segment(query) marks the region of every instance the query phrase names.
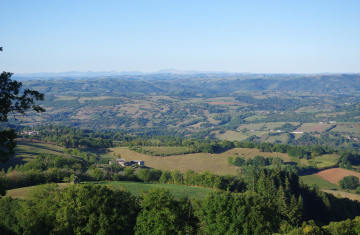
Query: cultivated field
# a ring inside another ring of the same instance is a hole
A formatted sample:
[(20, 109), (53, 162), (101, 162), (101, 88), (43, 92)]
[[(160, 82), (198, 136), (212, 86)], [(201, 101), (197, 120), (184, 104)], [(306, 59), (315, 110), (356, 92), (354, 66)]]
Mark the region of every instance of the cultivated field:
[(360, 173), (355, 172), (340, 168), (331, 168), (333, 169), (329, 169), (321, 171), (316, 174), (317, 175), (322, 178), (334, 184), (338, 184), (339, 180), (343, 179), (343, 177), (352, 175), (360, 178)]
[(349, 124), (345, 125), (338, 125), (332, 130), (335, 131), (341, 132), (356, 133), (360, 133), (360, 124)]
[(331, 124), (322, 123), (324, 124), (318, 123), (305, 123), (300, 126), (300, 127), (295, 130), (297, 132), (304, 132), (308, 133), (309, 132), (313, 132), (317, 131), (318, 132), (322, 132), (331, 127)]

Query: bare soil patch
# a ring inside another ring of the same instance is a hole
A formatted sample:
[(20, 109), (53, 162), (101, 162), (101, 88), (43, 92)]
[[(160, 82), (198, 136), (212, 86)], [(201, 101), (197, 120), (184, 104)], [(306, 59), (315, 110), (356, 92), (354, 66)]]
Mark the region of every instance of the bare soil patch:
[(349, 176), (352, 175), (360, 178), (360, 173), (355, 172), (347, 170), (340, 168), (331, 168), (333, 169), (329, 169), (321, 171), (315, 174), (322, 178), (334, 184), (336, 184), (338, 185), (339, 180), (343, 179), (345, 176)]

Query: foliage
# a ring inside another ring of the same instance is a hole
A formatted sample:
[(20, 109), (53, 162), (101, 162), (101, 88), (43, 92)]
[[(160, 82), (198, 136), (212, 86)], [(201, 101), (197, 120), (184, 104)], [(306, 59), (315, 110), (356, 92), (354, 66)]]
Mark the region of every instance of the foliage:
[(351, 175), (352, 176), (345, 176), (341, 181), (340, 179), (339, 184), (340, 188), (344, 189), (348, 189), (355, 190), (356, 188), (360, 186), (359, 178)]
[(174, 200), (174, 198), (167, 189), (155, 188), (143, 193), (141, 196), (141, 212), (137, 218), (135, 230), (135, 234), (195, 234), (196, 219), (191, 208), (190, 201), (185, 198), (178, 201)]

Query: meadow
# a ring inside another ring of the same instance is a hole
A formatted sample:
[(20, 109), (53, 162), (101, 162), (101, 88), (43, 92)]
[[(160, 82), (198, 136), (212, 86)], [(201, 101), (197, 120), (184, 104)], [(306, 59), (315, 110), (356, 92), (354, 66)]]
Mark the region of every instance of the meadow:
[(65, 154), (63, 152), (63, 148), (52, 144), (48, 144), (44, 143), (16, 140), (17, 145), (15, 149), (15, 156), (10, 158), (10, 160), (5, 163), (0, 162), (0, 169), (4, 168), (4, 170), (6, 170), (10, 167), (14, 167), (13, 168), (17, 165), (25, 164), (26, 162), (31, 161), (38, 155), (41, 154), (39, 153), (58, 155), (69, 156), (71, 155)]
[[(96, 185), (107, 186), (113, 189), (124, 189), (130, 192), (135, 196), (140, 196), (143, 191), (155, 188), (165, 188), (169, 190), (171, 194), (172, 194), (178, 199), (185, 196), (190, 197), (201, 198), (205, 196), (209, 192), (215, 191), (212, 189), (206, 188), (172, 184), (152, 183), (146, 183), (136, 182), (122, 181), (120, 182), (114, 181), (110, 182), (99, 182), (98, 184), (94, 183)], [(7, 189), (6, 197), (10, 197), (21, 199), (26, 199), (30, 191), (37, 186), (29, 186), (31, 187), (26, 187), (8, 190)], [(63, 189), (69, 185), (68, 183), (58, 183), (59, 189)]]
[(188, 150), (188, 149), (184, 147), (158, 147), (145, 146), (141, 147), (143, 150), (150, 151), (156, 154), (176, 154), (189, 151)]
[(306, 184), (310, 186), (314, 184), (315, 184), (322, 189), (339, 189), (339, 187), (337, 185), (325, 180), (321, 178), (315, 174), (311, 174), (313, 175), (306, 175), (300, 176), (300, 179)]
[(140, 196), (142, 192), (142, 191), (151, 189), (156, 188), (165, 188), (169, 190), (171, 194), (172, 194), (178, 199), (185, 196), (189, 197), (202, 198), (209, 192), (216, 191), (213, 189), (181, 185), (170, 184), (154, 183), (150, 183), (132, 182), (126, 181), (116, 182), (112, 181), (114, 182), (99, 182), (99, 185), (105, 185), (111, 187), (115, 189), (122, 189), (123, 187), (134, 195), (136, 196)]
[(315, 161), (316, 161), (318, 167), (325, 167), (332, 166), (337, 163), (337, 158), (338, 160), (339, 155), (335, 154), (326, 154), (319, 156), (315, 157)]

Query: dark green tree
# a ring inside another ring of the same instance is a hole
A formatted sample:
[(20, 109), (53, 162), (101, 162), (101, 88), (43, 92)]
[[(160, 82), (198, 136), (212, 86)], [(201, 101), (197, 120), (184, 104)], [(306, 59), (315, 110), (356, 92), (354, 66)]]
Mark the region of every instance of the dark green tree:
[(341, 180), (339, 182), (340, 187), (343, 189), (348, 189), (355, 190), (359, 185), (360, 187), (359, 178), (355, 176), (350, 175), (352, 176), (346, 176)]

